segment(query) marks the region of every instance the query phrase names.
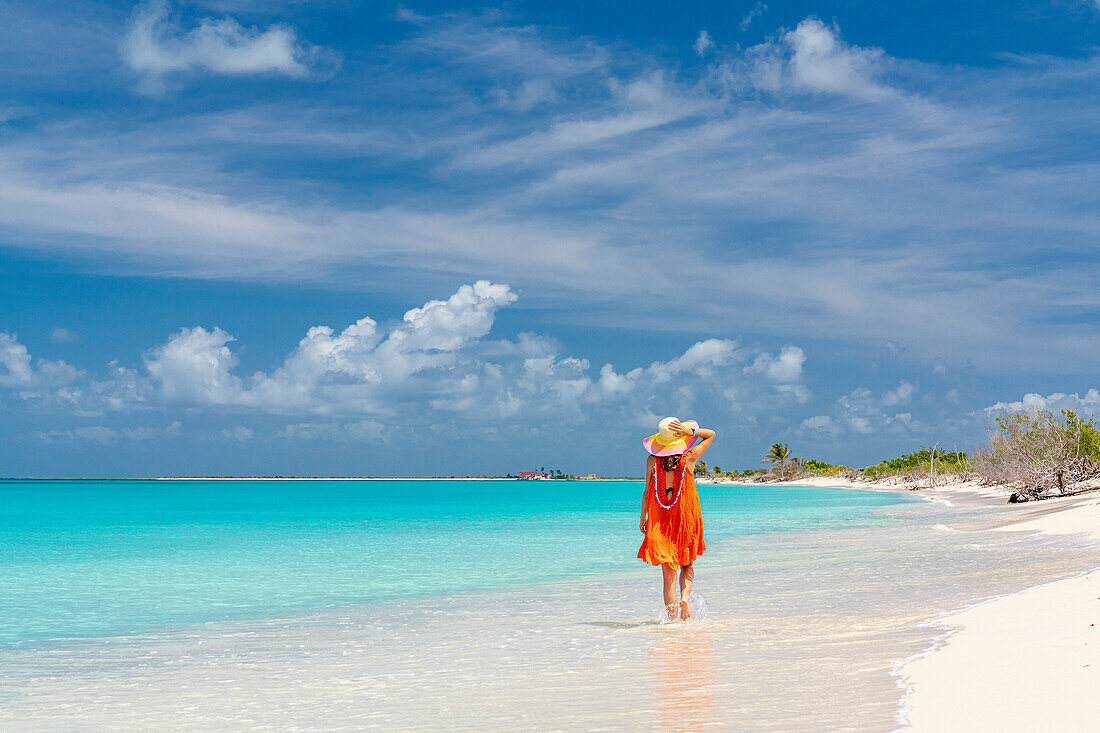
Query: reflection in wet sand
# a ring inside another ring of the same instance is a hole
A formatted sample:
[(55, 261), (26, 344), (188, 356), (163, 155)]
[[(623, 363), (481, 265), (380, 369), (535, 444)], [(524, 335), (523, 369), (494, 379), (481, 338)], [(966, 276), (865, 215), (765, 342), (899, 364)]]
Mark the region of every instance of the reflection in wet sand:
[(667, 730), (696, 730), (701, 727), (721, 724), (716, 687), (719, 681), (719, 672), (715, 658), (715, 644), (709, 634), (689, 622), (681, 626), (661, 629), (668, 632), (650, 645), (649, 666), (656, 683), (656, 708), (661, 719), (661, 728)]

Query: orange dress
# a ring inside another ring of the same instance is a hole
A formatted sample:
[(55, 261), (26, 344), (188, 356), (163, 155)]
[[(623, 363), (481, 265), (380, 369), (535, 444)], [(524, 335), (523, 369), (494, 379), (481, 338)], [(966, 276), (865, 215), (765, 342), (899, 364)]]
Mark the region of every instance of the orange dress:
[[(683, 487), (678, 500), (671, 508), (667, 509), (657, 502), (654, 490), (654, 476), (651, 472), (646, 479), (647, 515), (645, 537), (636, 557), (656, 566), (669, 563), (679, 566), (690, 564), (705, 548), (701, 508), (693, 476), (688, 472), (683, 478)], [(662, 502), (668, 503), (663, 494), (664, 477), (658, 473)]]

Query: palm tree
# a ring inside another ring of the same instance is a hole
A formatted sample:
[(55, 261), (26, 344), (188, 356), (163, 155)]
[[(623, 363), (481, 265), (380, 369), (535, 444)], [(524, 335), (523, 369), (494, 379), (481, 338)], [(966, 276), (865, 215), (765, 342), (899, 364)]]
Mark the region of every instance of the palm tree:
[(777, 468), (782, 471), (791, 453), (788, 445), (777, 443), (771, 445), (768, 452), (763, 458), (761, 462), (768, 462), (772, 464), (773, 468)]
[(696, 464), (693, 473), (697, 475), (701, 474), (705, 476), (709, 474), (708, 469), (706, 462), (699, 460)]

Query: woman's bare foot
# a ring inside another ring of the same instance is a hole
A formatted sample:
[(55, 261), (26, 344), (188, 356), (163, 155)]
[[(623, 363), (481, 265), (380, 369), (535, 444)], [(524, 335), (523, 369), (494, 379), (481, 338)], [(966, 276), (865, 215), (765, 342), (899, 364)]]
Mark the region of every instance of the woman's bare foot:
[(681, 601), (679, 605), (680, 605), (680, 618), (683, 620), (688, 620), (691, 616), (689, 608), (687, 601)]
[(666, 605), (666, 611), (669, 622), (674, 622), (678, 620), (677, 611), (677, 605), (674, 601), (673, 603)]

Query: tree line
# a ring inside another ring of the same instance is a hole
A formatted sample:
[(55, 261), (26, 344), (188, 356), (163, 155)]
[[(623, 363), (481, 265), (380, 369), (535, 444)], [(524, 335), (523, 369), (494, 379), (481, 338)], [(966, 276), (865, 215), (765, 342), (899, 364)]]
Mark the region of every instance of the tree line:
[(968, 454), (956, 449), (948, 451), (936, 443), (920, 446), (915, 450), (865, 467), (852, 467), (812, 458), (794, 457), (788, 443), (772, 443), (761, 460), (765, 467), (742, 470), (724, 470), (718, 466), (709, 468), (700, 460), (695, 473), (730, 478), (748, 478), (755, 481), (795, 480), (815, 476), (836, 476), (855, 481), (868, 481), (892, 478), (916, 488), (926, 484), (934, 487), (938, 481), (975, 481), (1008, 486), (1012, 492), (1010, 501), (1024, 501), (1074, 493), (1091, 487), (1092, 480), (1100, 478), (1100, 432), (1093, 417), (1085, 418), (1071, 410), (1008, 411), (997, 417), (988, 432), (988, 444)]

